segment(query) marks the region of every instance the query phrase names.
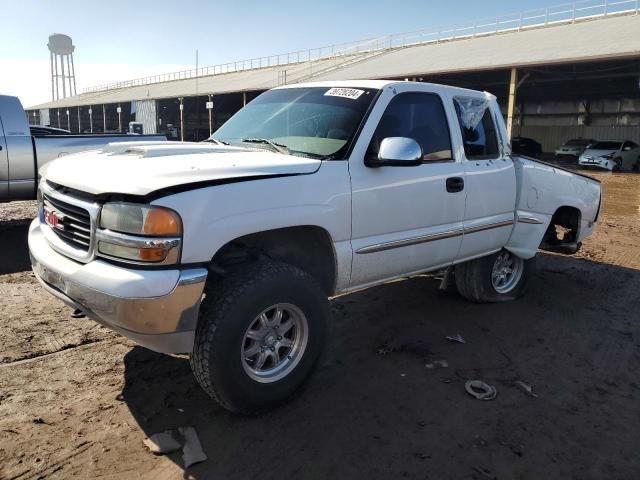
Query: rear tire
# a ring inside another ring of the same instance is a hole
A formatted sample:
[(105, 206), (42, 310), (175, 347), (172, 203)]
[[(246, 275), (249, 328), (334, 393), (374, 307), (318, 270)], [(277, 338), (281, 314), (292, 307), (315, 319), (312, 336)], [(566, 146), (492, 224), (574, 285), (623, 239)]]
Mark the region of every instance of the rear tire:
[(202, 303), (191, 361), (192, 370), (200, 386), (225, 409), (235, 412), (254, 414), (270, 409), (288, 398), (297, 391), (311, 373), (322, 350), (330, 318), (329, 302), (325, 293), (310, 275), (294, 266), (278, 262), (266, 261), (244, 266), (230, 274), (208, 291)]
[(493, 303), (514, 300), (523, 295), (529, 280), (535, 270), (535, 257), (528, 260), (521, 259), (507, 250), (502, 250), (494, 254), (457, 265), (455, 272), (456, 285), (460, 294), (467, 300), (478, 303)]

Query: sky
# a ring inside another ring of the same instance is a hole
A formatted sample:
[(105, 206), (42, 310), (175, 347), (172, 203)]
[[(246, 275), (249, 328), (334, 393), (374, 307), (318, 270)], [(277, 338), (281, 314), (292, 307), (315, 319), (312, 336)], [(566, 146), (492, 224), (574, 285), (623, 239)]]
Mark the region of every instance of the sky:
[(51, 100), (50, 62), (47, 46), (48, 36), (54, 32), (70, 35), (76, 48), (74, 54), (78, 91), (91, 86), (185, 69), (195, 68), (195, 50), (199, 52), (199, 65), (204, 66), (382, 36), (389, 34), (425, 30), (559, 4), (562, 0), (528, 0), (521, 2), (490, 0), (393, 0), (380, 1), (324, 0), (273, 0), (259, 1), (237, 0), (138, 0), (134, 1), (114, 0), (105, 1), (85, 0), (0, 0), (2, 23), (0, 30), (0, 94), (18, 95), (26, 107)]

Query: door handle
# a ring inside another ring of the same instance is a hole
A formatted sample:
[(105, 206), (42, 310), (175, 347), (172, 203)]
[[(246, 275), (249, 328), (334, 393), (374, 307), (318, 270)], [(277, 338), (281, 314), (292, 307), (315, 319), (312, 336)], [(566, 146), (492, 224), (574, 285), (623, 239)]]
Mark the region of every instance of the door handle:
[(452, 193), (456, 193), (462, 191), (464, 188), (464, 179), (461, 177), (451, 177), (446, 179), (446, 188), (447, 192)]

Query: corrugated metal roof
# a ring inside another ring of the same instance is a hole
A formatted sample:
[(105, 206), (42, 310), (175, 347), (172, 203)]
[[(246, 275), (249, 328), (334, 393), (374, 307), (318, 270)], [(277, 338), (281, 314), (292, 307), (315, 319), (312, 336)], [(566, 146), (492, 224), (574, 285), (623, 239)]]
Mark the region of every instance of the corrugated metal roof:
[(517, 66), (545, 65), (571, 62), (640, 56), (640, 15), (629, 15), (565, 25), (448, 42), (435, 45), (426, 45), (400, 49), (363, 61), (340, 70), (315, 77), (316, 81), (349, 78), (375, 78), (402, 77), (454, 72), (488, 70)]
[(317, 81), (352, 79), (392, 78), (453, 72), (486, 70), (517, 66), (526, 66), (640, 56), (640, 15), (622, 15), (568, 24), (461, 39), (366, 53), (345, 57), (335, 57), (308, 62), (199, 77), (197, 92), (195, 79), (180, 80), (85, 94), (35, 106), (29, 109), (54, 108), (106, 104), (138, 100), (262, 90), (278, 86), (281, 71), (286, 70), (288, 84), (311, 80)]

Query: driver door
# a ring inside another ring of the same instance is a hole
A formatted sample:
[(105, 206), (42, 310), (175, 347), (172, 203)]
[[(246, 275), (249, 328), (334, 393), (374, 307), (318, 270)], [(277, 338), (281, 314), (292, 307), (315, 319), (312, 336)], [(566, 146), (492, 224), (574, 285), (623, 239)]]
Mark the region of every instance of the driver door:
[[(445, 110), (446, 100), (436, 91), (425, 91), (425, 85), (408, 83), (386, 87), (375, 106), (351, 157), (349, 166), (352, 185), (352, 246), (354, 252), (351, 285), (356, 288), (394, 278), (450, 265), (456, 257), (461, 244), (466, 193), (464, 189), (465, 172), (461, 163), (454, 158), (451, 134), (453, 127)], [(386, 137), (410, 137), (422, 146), (423, 162), (416, 166), (384, 166), (372, 168), (364, 164), (368, 156), (377, 156), (380, 143)]]

